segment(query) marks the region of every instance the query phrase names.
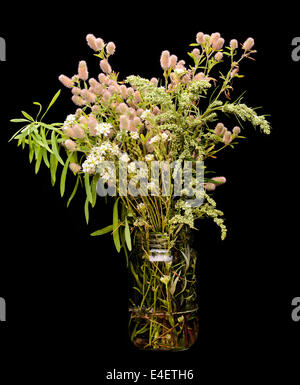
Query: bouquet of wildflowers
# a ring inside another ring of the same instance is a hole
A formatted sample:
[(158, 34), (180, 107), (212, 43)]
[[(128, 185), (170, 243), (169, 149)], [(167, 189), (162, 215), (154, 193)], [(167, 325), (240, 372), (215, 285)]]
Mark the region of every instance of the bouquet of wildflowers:
[[(22, 148), (28, 145), (30, 163), (34, 160), (36, 174), (43, 162), (50, 171), (52, 184), (56, 184), (58, 165), (62, 167), (60, 178), (60, 193), (64, 195), (67, 175), (71, 173), (75, 179), (75, 187), (68, 201), (68, 206), (80, 186), (84, 188), (86, 195), (84, 210), (87, 223), (89, 219), (89, 208), (94, 207), (99, 196), (110, 196), (114, 201), (112, 220), (105, 228), (94, 232), (93, 237), (111, 232), (117, 251), (124, 250), (129, 268), (134, 278), (135, 299), (131, 301), (132, 309), (131, 321), (135, 320), (130, 337), (139, 346), (155, 348), (187, 346), (193, 342), (196, 336), (189, 324), (194, 318), (182, 311), (195, 305), (195, 254), (185, 245), (191, 229), (196, 229), (195, 221), (208, 216), (220, 227), (222, 240), (227, 234), (221, 211), (217, 209), (212, 193), (217, 186), (226, 182), (225, 176), (212, 177), (212, 170), (206, 169), (205, 160), (216, 157), (222, 149), (233, 146), (242, 138), (241, 129), (246, 121), (266, 134), (270, 134), (270, 126), (265, 117), (243, 103), (241, 96), (232, 101), (233, 83), (241, 77), (240, 66), (242, 59), (252, 59), (255, 52), (253, 39), (249, 38), (241, 45), (234, 39), (227, 45), (218, 32), (209, 35), (199, 32), (188, 54), (191, 60), (190, 66), (168, 51), (162, 51), (160, 62), (163, 72), (161, 80), (154, 77), (147, 79), (132, 74), (122, 81), (112, 69), (110, 62), (116, 48), (113, 42), (106, 43), (90, 33), (85, 39), (99, 61), (101, 71), (97, 78), (89, 76), (86, 61), (79, 61), (78, 73), (71, 77), (62, 74), (59, 79), (63, 85), (70, 89), (76, 110), (65, 118), (64, 122), (50, 124), (43, 121), (44, 116), (59, 96), (60, 92), (55, 95), (45, 113), (41, 116), (42, 107), (38, 102), (39, 112), (35, 119), (22, 110), (23, 118), (11, 120), (25, 124), (13, 137)], [(222, 121), (224, 116), (234, 118), (233, 125), (227, 129)], [(135, 244), (139, 244), (139, 253), (129, 254)], [(165, 245), (158, 251), (158, 243)]]

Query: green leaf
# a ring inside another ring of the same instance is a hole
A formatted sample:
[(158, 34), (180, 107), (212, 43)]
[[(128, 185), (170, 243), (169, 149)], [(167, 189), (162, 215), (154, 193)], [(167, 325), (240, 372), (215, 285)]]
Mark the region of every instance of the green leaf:
[(92, 207), (94, 207), (96, 203), (97, 197), (97, 184), (99, 179), (98, 175), (94, 175), (92, 179), (91, 185), (92, 201)]
[(17, 123), (24, 122), (28, 122), (28, 119), (11, 119), (10, 122)]
[(128, 248), (129, 251), (133, 250), (132, 249), (132, 245), (131, 241), (130, 230), (128, 222), (127, 217), (125, 217), (125, 227), (124, 232), (126, 244)]
[(90, 181), (89, 177), (90, 178), (88, 173), (85, 173), (84, 176), (84, 181), (86, 193), (88, 201), (92, 204), (93, 201), (91, 189)]
[(37, 174), (39, 170), (43, 156), (43, 151), (45, 151), (45, 149), (41, 148), (40, 148), (38, 152), (38, 153), (36, 161), (35, 170), (35, 174)]
[(103, 228), (90, 234), (92, 236), (98, 236), (106, 234), (113, 231), (113, 225), (109, 225), (109, 226)]
[(21, 112), (23, 115), (25, 117), (29, 120), (33, 122), (34, 120), (29, 114), (24, 111), (21, 111)]
[(113, 210), (113, 238), (114, 242), (117, 252), (120, 252), (121, 248), (119, 230), (118, 226), (119, 226), (118, 208), (118, 204), (119, 198), (117, 198), (114, 205)]
[(42, 120), (43, 118), (49, 110), (51, 107), (55, 102), (59, 96), (61, 91), (60, 89), (54, 96), (51, 101), (46, 110), (41, 119)]
[(72, 156), (72, 153), (70, 153), (66, 161), (61, 174), (60, 185), (60, 189), (61, 197), (63, 197), (65, 190), (65, 185), (66, 177), (70, 160)]
[(59, 154), (59, 152), (57, 146), (55, 131), (52, 131), (51, 138), (52, 150), (58, 161), (64, 166), (64, 163), (62, 159)]
[(51, 154), (50, 157), (50, 168), (51, 182), (52, 186), (54, 186), (56, 181), (56, 174), (58, 162), (56, 156), (53, 154)]
[(89, 221), (89, 201), (90, 200), (86, 199), (84, 207), (84, 211), (86, 220), (87, 225)]
[(79, 183), (80, 176), (77, 176), (77, 179), (72, 193), (67, 203), (67, 207), (69, 207), (70, 204), (77, 191)]

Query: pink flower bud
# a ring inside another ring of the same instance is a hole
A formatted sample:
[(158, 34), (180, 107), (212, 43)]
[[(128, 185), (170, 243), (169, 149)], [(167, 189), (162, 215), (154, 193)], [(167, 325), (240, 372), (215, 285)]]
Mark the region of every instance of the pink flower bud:
[(198, 44), (202, 44), (204, 41), (204, 33), (202, 32), (198, 32), (196, 36), (196, 41)]
[(203, 72), (198, 73), (196, 76), (195, 74), (194, 80), (201, 81), (199, 80), (204, 80), (205, 76)]
[(74, 140), (68, 139), (64, 142), (65, 147), (69, 150), (72, 151), (76, 151), (74, 150), (78, 147), (77, 146), (76, 142), (72, 141)]
[(212, 48), (215, 50), (219, 50), (222, 49), (223, 46), (225, 41), (224, 40), (223, 38), (219, 38), (212, 44)]
[(81, 89), (77, 87), (73, 87), (71, 91), (73, 95), (80, 95), (81, 91)]
[(78, 125), (76, 125), (72, 127), (73, 129), (75, 139), (76, 138), (81, 139), (85, 137), (85, 133), (82, 127)]
[(73, 95), (72, 98), (73, 103), (78, 106), (82, 106), (85, 105), (85, 101), (79, 96), (77, 95)]
[(214, 191), (216, 189), (216, 185), (213, 183), (204, 183), (204, 186), (205, 190), (210, 191)]
[(215, 57), (215, 58), (219, 63), (221, 61), (223, 57), (223, 53), (221, 52), (217, 52), (214, 57)]
[(122, 114), (122, 115), (126, 114), (128, 110), (128, 106), (124, 103), (120, 103), (117, 108), (116, 111)]
[(104, 102), (108, 102), (111, 98), (111, 96), (112, 96), (108, 90), (104, 90), (103, 94), (103, 98)]
[(96, 40), (95, 36), (93, 34), (89, 34), (86, 36), (86, 40), (87, 42), (89, 47), (95, 51), (97, 51), (97, 47)]
[(59, 77), (59, 81), (66, 87), (68, 88), (72, 88), (74, 83), (73, 82), (70, 78), (64, 75), (60, 75)]
[(73, 162), (69, 164), (69, 168), (72, 172), (76, 174), (81, 170), (81, 166), (76, 163), (73, 163)]
[(226, 183), (226, 178), (224, 177), (213, 177), (212, 180), (216, 182), (217, 186), (218, 185)]
[(232, 50), (234, 50), (238, 48), (238, 41), (236, 39), (232, 39), (230, 42), (230, 46)]
[(210, 44), (212, 45), (221, 37), (220, 33), (216, 32), (212, 34), (210, 38)]
[(96, 95), (89, 91), (90, 90), (84, 89), (82, 90), (81, 91), (81, 95), (83, 99), (90, 103), (95, 103), (96, 99)]
[(98, 77), (99, 82), (102, 84), (106, 84), (108, 83), (108, 79), (106, 75), (104, 73), (100, 73)]
[(170, 54), (169, 51), (166, 50), (162, 52), (160, 62), (161, 66), (163, 70), (167, 70), (169, 67)]
[(79, 64), (78, 70), (78, 74), (79, 78), (85, 81), (88, 79), (88, 72), (87, 65), (85, 61), (80, 61)]
[(215, 134), (220, 136), (223, 135), (225, 128), (223, 123), (218, 123), (215, 128), (214, 133), (215, 131)]
[(192, 52), (192, 53), (195, 58), (199, 58), (200, 54), (200, 50), (198, 48), (194, 48)]
[(223, 139), (225, 145), (229, 145), (232, 140), (232, 135), (230, 131), (226, 131), (224, 134)]
[(101, 38), (97, 38), (95, 42), (96, 42), (96, 49), (97, 51), (101, 51), (104, 47), (104, 45), (105, 45), (103, 40)]
[(243, 49), (246, 51), (248, 51), (252, 49), (255, 43), (253, 38), (249, 37), (244, 43), (243, 45)]
[(231, 71), (231, 76), (230, 74), (231, 78), (235, 77), (238, 73), (239, 71), (239, 67), (238, 66), (236, 67)]
[(121, 115), (120, 118), (120, 129), (123, 130), (127, 130), (125, 131), (129, 130), (129, 120), (127, 116), (125, 115)]
[(106, 47), (106, 51), (109, 55), (113, 55), (115, 52), (116, 47), (114, 43), (113, 42), (109, 42)]
[(97, 127), (98, 122), (96, 118), (92, 115), (90, 115), (88, 121), (88, 125), (89, 131), (92, 136), (96, 136), (97, 134), (96, 125)]
[(123, 99), (126, 99), (127, 97), (127, 87), (125, 85), (121, 85), (120, 88), (121, 95)]
[(107, 74), (110, 74), (112, 70), (110, 65), (106, 59), (104, 59), (100, 61), (100, 67), (103, 72)]
[(159, 85), (158, 84), (158, 79), (154, 77), (150, 79), (150, 82), (155, 86)]
[(134, 122), (134, 123), (136, 127), (139, 127), (142, 123), (141, 119), (137, 116), (133, 118)]
[(241, 130), (239, 126), (235, 126), (233, 129), (233, 133), (236, 137), (237, 136), (240, 134)]
[(173, 69), (176, 67), (177, 61), (178, 59), (176, 55), (171, 55), (170, 58), (169, 62), (169, 66), (172, 70)]

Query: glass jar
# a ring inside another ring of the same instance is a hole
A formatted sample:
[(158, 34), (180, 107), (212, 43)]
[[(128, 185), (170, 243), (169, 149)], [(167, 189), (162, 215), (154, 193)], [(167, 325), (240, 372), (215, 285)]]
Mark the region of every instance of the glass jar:
[(134, 248), (129, 258), (130, 284), (129, 290), (130, 294), (129, 301), (129, 332), (132, 343), (139, 349), (154, 350), (185, 350), (194, 344), (198, 335), (197, 295), (196, 278), (196, 265), (197, 255), (191, 244), (190, 232), (183, 228), (176, 241), (172, 243), (168, 234), (154, 233), (144, 234), (140, 233), (136, 234)]

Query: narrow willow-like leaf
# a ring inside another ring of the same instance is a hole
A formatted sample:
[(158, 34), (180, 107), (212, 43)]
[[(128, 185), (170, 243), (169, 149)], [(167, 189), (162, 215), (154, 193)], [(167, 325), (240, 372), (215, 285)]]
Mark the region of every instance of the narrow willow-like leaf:
[(42, 110), (42, 105), (38, 102), (33, 102), (33, 104), (39, 106), (39, 111), (36, 117), (36, 121), (37, 120)]
[(90, 234), (92, 236), (98, 236), (103, 235), (109, 233), (113, 231), (113, 225), (109, 225), (109, 226), (103, 228)]
[(46, 110), (41, 119), (42, 120), (51, 107), (55, 102), (59, 96), (61, 92), (61, 90), (59, 90), (54, 96), (51, 101)]
[(52, 150), (58, 161), (64, 166), (64, 163), (62, 159), (59, 154), (58, 148), (57, 147), (56, 136), (54, 131), (52, 131), (51, 138)]
[(40, 148), (38, 151), (38, 153), (35, 166), (35, 174), (37, 174), (40, 168), (41, 163), (43, 156), (43, 152), (46, 151), (44, 148)]
[(132, 249), (132, 245), (131, 241), (130, 230), (128, 222), (127, 217), (125, 217), (125, 227), (124, 232), (126, 244), (128, 248), (129, 251), (133, 250)]
[(77, 178), (74, 188), (70, 197), (67, 203), (67, 207), (69, 207), (70, 204), (76, 193), (78, 188), (79, 182), (80, 177), (78, 175)]
[(98, 179), (99, 179), (97, 175), (94, 175), (92, 179), (91, 185), (92, 201), (92, 207), (94, 207), (96, 203), (97, 197), (97, 187)]
[(86, 193), (88, 201), (91, 203), (93, 202), (91, 188), (90, 182), (89, 175), (90, 174), (86, 173), (84, 175), (84, 181)]
[(43, 153), (43, 158), (44, 162), (48, 169), (50, 166), (50, 164), (48, 158), (48, 154), (46, 150), (44, 150)]
[(34, 120), (29, 114), (24, 111), (21, 111), (21, 112), (23, 115), (25, 117), (29, 120), (33, 122)]
[(121, 248), (119, 230), (118, 226), (119, 226), (118, 208), (118, 204), (119, 198), (117, 198), (114, 205), (113, 210), (113, 238), (114, 242), (117, 252), (120, 252)]
[(51, 154), (50, 157), (50, 168), (51, 182), (52, 186), (54, 186), (56, 181), (56, 174), (58, 162), (56, 156), (53, 154)]
[(70, 160), (72, 156), (72, 153), (70, 153), (66, 161), (61, 174), (60, 185), (60, 189), (61, 197), (63, 197), (65, 190), (65, 185), (66, 177)]
[(88, 197), (85, 202), (84, 209), (85, 216), (86, 222), (88, 225), (89, 219), (89, 202)]
[(28, 122), (28, 119), (24, 119), (20, 118), (21, 119), (11, 119), (10, 122), (17, 123), (24, 122)]

